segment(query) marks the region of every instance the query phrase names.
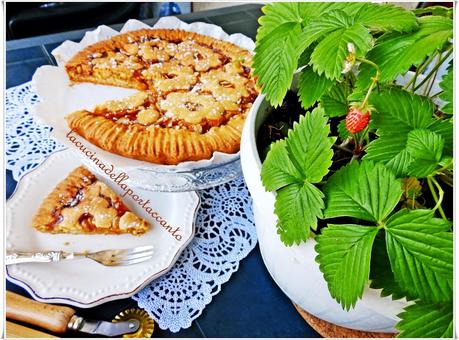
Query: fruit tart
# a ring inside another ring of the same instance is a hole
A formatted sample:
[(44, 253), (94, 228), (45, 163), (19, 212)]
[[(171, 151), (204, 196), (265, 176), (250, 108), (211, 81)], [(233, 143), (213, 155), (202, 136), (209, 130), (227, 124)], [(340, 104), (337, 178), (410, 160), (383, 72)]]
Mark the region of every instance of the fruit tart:
[(32, 223), (33, 227), (42, 232), (51, 233), (90, 234), (118, 234), (129, 233), (135, 235), (144, 234), (149, 228), (149, 224), (126, 207), (119, 196), (104, 183), (98, 180), (89, 170), (82, 166), (73, 170), (63, 181), (59, 183), (45, 199), (35, 215)]
[(78, 53), (65, 67), (72, 82), (89, 82), (133, 88), (142, 91), (127, 98), (98, 105), (92, 110), (83, 110), (72, 113), (66, 117), (69, 127), (87, 140), (105, 150), (127, 157), (162, 164), (177, 164), (184, 161), (193, 161), (211, 158), (214, 152), (234, 153), (239, 150), (241, 133), (245, 118), (258, 93), (252, 73), (250, 52), (235, 45), (206, 36), (179, 30), (163, 30), (146, 29), (122, 34), (90, 46)]

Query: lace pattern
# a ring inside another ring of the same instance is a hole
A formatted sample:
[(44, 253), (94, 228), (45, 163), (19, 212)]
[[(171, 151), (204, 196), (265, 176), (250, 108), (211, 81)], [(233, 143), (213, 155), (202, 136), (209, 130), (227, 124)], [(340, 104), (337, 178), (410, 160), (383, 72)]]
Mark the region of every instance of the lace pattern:
[[(225, 184), (200, 191), (201, 203), (196, 222), (196, 234), (190, 245), (186, 248), (170, 271), (147, 286), (132, 298), (157, 321), (160, 328), (177, 332), (181, 329), (190, 327), (192, 323), (203, 311), (207, 304), (211, 302), (213, 296), (220, 292), (222, 284), (228, 281), (233, 273), (238, 270), (239, 263), (255, 246), (257, 241), (252, 212), (252, 206), (248, 191), (243, 179), (240, 177)], [(7, 90), (6, 95), (6, 168), (12, 171), (13, 177), (17, 182), (27, 172), (37, 167), (52, 153), (65, 148), (50, 135), (51, 128), (40, 124), (30, 114), (33, 105), (39, 98), (33, 93), (30, 82)]]
[(173, 269), (152, 283), (134, 296), (139, 306), (147, 310), (158, 323), (162, 329), (169, 329), (174, 332), (191, 326), (191, 322), (201, 314), (206, 305), (210, 303), (213, 296), (219, 292), (222, 284), (228, 281), (233, 273), (238, 270), (239, 261), (245, 257), (256, 246), (256, 233), (253, 222), (251, 203), (247, 189), (243, 179), (239, 178), (226, 184), (200, 192), (201, 200), (201, 205), (196, 222), (196, 234), (191, 244), (182, 254)]
[(31, 113), (32, 106), (38, 101), (37, 95), (32, 92), (30, 82), (7, 90), (5, 102), (6, 113), (5, 118), (6, 131), (5, 144), (6, 168), (12, 171), (13, 177), (17, 182), (26, 173), (36, 168), (45, 160), (47, 156), (56, 151), (62, 150), (65, 147), (52, 137), (50, 135), (51, 128), (37, 123)]

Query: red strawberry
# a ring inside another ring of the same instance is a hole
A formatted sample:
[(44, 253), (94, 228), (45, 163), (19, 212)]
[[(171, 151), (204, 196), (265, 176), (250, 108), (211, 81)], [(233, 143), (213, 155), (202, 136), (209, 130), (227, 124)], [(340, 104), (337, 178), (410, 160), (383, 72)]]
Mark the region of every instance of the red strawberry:
[(359, 109), (354, 107), (353, 106), (347, 114), (346, 119), (346, 128), (349, 132), (354, 134), (359, 132), (363, 130), (368, 125), (370, 118), (370, 112), (368, 111), (365, 113), (361, 113), (363, 112)]

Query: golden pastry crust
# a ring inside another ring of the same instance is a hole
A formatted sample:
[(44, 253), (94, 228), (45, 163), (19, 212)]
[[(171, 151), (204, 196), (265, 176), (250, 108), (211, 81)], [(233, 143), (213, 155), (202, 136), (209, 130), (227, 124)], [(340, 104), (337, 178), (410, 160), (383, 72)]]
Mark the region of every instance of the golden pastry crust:
[(123, 203), (120, 197), (113, 192), (107, 185), (100, 181), (88, 170), (82, 166), (75, 169), (62, 181), (52, 191), (44, 200), (34, 217), (32, 223), (33, 227), (41, 232), (52, 233), (93, 234), (116, 234), (129, 233), (135, 235), (144, 234), (149, 228), (149, 224), (130, 211)]
[(66, 117), (68, 123), (72, 130), (76, 132), (90, 142), (105, 150), (127, 157), (150, 162), (168, 165), (174, 165), (186, 161), (195, 161), (205, 159), (210, 159), (215, 151), (227, 153), (234, 153), (238, 151), (240, 146), (240, 141), (245, 115), (236, 116), (228, 121), (225, 125), (210, 128), (206, 133), (202, 134), (186, 129), (161, 128), (153, 125), (145, 126), (138, 124), (119, 124), (101, 115), (95, 115), (87, 111), (77, 111)]
[(233, 44), (195, 33), (178, 30), (156, 30), (146, 29), (122, 34), (90, 46), (79, 53), (65, 66), (72, 81), (85, 81), (147, 90), (121, 100), (109, 102), (99, 105), (92, 111), (77, 111), (66, 117), (69, 127), (87, 140), (105, 150), (127, 157), (161, 164), (174, 165), (184, 161), (193, 161), (211, 158), (214, 152), (234, 153), (239, 150), (241, 133), (244, 120), (258, 93), (252, 73), (250, 52)]

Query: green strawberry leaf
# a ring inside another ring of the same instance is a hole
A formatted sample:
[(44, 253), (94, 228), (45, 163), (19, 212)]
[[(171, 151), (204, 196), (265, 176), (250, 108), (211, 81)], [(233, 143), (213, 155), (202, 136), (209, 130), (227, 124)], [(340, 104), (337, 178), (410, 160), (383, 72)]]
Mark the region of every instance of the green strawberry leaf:
[(313, 71), (311, 67), (307, 67), (302, 70), (299, 80), (298, 93), (301, 104), (303, 108), (307, 109), (311, 106), (333, 85), (333, 81), (329, 79), (324, 75), (320, 75)]
[(427, 129), (437, 134), (441, 135), (444, 141), (444, 147), (443, 154), (451, 156), (453, 155), (453, 147), (454, 143), (453, 138), (453, 125), (452, 121), (448, 120), (437, 119), (432, 121), (432, 123), (428, 125)]
[(301, 54), (298, 61), (298, 68), (308, 65), (310, 61), (310, 57), (312, 53), (315, 46), (313, 45), (311, 45), (301, 53)]
[(310, 20), (320, 17), (330, 10), (340, 9), (352, 16), (356, 14), (362, 6), (364, 4), (352, 2), (348, 3), (306, 2), (278, 2), (265, 5), (262, 9), (264, 15), (259, 18), (259, 23), (260, 25), (257, 31), (257, 35), (256, 40), (259, 41), (271, 32), (277, 27), (285, 23), (299, 23), (308, 24)]
[(275, 208), (275, 212), (278, 217), (278, 233), (283, 243), (288, 246), (299, 243), (306, 240), (309, 236), (310, 228), (316, 229), (318, 218), (322, 218), (322, 209), (324, 208), (323, 193), (311, 183), (306, 183), (302, 184), (296, 183), (287, 186), (279, 190), (276, 197)]
[(327, 123), (327, 118), (325, 117), (322, 109), (316, 108), (311, 113), (307, 112), (305, 116), (301, 116), (299, 122), (293, 124), (293, 129), (289, 131), (286, 141), (286, 147), (293, 164), (302, 175), (303, 180), (312, 183), (319, 183), (325, 175), (329, 173), (329, 168), (332, 163), (333, 152), (332, 147), (335, 141), (335, 137), (328, 137), (330, 131), (330, 127)]
[(287, 245), (297, 244), (307, 239), (311, 228), (316, 229), (318, 218), (323, 218), (324, 194), (312, 183), (319, 183), (328, 172), (328, 168), (332, 163), (333, 152), (332, 147), (335, 139), (327, 136), (331, 133), (322, 109), (316, 108), (313, 112), (306, 112), (306, 116), (301, 116), (299, 122), (294, 124), (293, 129), (289, 131), (286, 139), (273, 144), (262, 167), (262, 180), (267, 190), (278, 190), (275, 205), (275, 212), (278, 217), (278, 233), (283, 243)]
[(370, 161), (364, 161), (359, 164), (358, 162), (353, 162), (343, 167), (330, 177), (324, 189), (326, 200), (325, 218), (331, 218), (345, 216), (357, 218), (368, 221), (380, 223), (390, 214), (397, 204), (402, 194), (402, 190), (401, 181), (396, 179), (393, 173), (380, 163), (374, 163)]
[[(268, 4), (262, 8), (263, 16), (258, 19), (260, 26), (257, 31), (257, 43), (270, 34), (277, 28), (283, 24), (288, 23), (292, 24), (299, 23), (307, 26), (313, 20), (317, 18), (321, 18), (327, 13), (333, 10), (339, 9), (344, 11), (351, 16), (355, 15), (363, 5), (359, 3), (335, 3), (317, 2), (313, 3), (307, 2), (280, 2)], [(329, 31), (330, 27), (325, 27), (326, 25), (336, 27), (341, 24), (328, 20), (325, 25), (319, 25), (316, 30), (314, 36), (309, 40), (303, 44), (302, 51), (318, 38)], [(315, 23), (313, 26), (317, 26)]]
[(389, 169), (399, 178), (404, 177), (407, 173), (409, 165), (413, 162), (413, 158), (410, 153), (406, 150), (407, 134), (391, 133), (393, 134), (388, 133), (370, 142), (365, 150), (367, 154), (362, 158), (365, 160), (370, 160), (383, 163)]
[(259, 18), (259, 23), (260, 25), (257, 31), (256, 41), (258, 42), (279, 26), (286, 23), (299, 23), (305, 25), (309, 25), (310, 21), (316, 18), (319, 18), (329, 11), (339, 9), (344, 11), (351, 16), (355, 15), (363, 5), (359, 3), (350, 3), (302, 2), (278, 2), (265, 5), (262, 9), (264, 15)]
[[(348, 44), (351, 43), (355, 46), (357, 56), (364, 56), (372, 46), (372, 37), (368, 29), (359, 23), (356, 23), (351, 25), (339, 28), (335, 30), (320, 41), (311, 56), (311, 61), (314, 71), (320, 74), (324, 73), (329, 78), (334, 79), (338, 79), (341, 77), (346, 57), (349, 53), (348, 48)], [(334, 11), (342, 16), (347, 15), (343, 12)]]
[(287, 23), (301, 23), (303, 19), (300, 10), (300, 4), (292, 2), (281, 2), (277, 3), (273, 3), (265, 5), (262, 9), (262, 11), (265, 14), (258, 19), (260, 25), (257, 31), (256, 41), (259, 41), (270, 33), (276, 28), (281, 25)]
[(326, 228), (322, 229), (322, 234), (316, 237), (317, 243), (315, 249), (318, 254), (316, 260), (320, 265), (320, 269), (327, 283), (331, 296), (337, 300), (347, 310), (355, 306), (357, 299), (361, 297), (366, 284), (369, 278), (371, 251), (374, 239), (378, 232), (377, 227), (369, 227), (349, 224), (345, 225), (339, 225), (329, 224)]
[(392, 87), (379, 93), (374, 92), (370, 97), (370, 104), (377, 110), (372, 115), (373, 125), (377, 128), (381, 136), (385, 133), (394, 133), (395, 130), (400, 134), (406, 134), (413, 129), (420, 128), (426, 128), (433, 121), (432, 116), (434, 111), (435, 105), (429, 98), (414, 94), (397, 87)]
[(300, 6), (303, 17), (305, 18), (303, 22), (305, 25), (309, 24), (310, 20), (316, 18), (321, 17), (330, 11), (339, 10), (343, 11), (350, 16), (354, 17), (363, 6), (363, 3), (355, 2), (301, 2)]
[[(435, 123), (432, 117), (435, 105), (428, 98), (413, 94), (396, 87), (393, 87), (378, 94), (375, 93), (370, 96), (370, 104), (376, 109), (372, 114), (372, 124), (377, 130), (378, 138), (372, 141), (367, 147), (364, 159), (380, 162), (384, 164), (395, 173), (397, 177), (407, 176), (408, 168), (415, 158), (408, 152), (406, 148), (409, 132), (416, 129), (422, 129), (426, 128), (432, 130), (430, 126)], [(437, 128), (447, 133), (445, 126), (441, 125)]]
[(416, 129), (409, 132), (407, 140), (406, 150), (414, 157), (414, 161), (408, 166), (408, 174), (419, 178), (426, 177), (432, 174), (437, 167), (442, 157), (442, 153), (444, 144), (443, 138), (437, 134), (424, 129)]
[(441, 159), (444, 142), (441, 136), (433, 132), (423, 129), (416, 129), (409, 132), (407, 142), (407, 150), (417, 159), (424, 159), (439, 162)]
[(450, 300), (452, 295), (453, 277), (453, 234), (448, 231), (452, 225), (446, 220), (433, 217), (433, 210), (412, 210), (402, 209), (388, 219), (385, 226), (387, 251), (395, 278), (402, 289), (410, 292), (410, 294), (427, 302), (444, 302)]
[(301, 41), (300, 45), (300, 49), (304, 50), (317, 41), (331, 33), (339, 29), (342, 29), (351, 26), (353, 23), (353, 18), (341, 10), (333, 10), (328, 12), (327, 12), (322, 15), (312, 18), (305, 27), (302, 32), (299, 40)]
[(447, 73), (442, 77), (442, 81), (439, 83), (440, 87), (443, 91), (439, 96), (439, 98), (443, 100), (445, 103), (441, 108), (442, 112), (453, 115), (453, 71), (454, 73), (452, 61), (448, 68)]
[(416, 303), (405, 308), (403, 312), (398, 315), (401, 319), (395, 327), (400, 331), (398, 337), (409, 338), (453, 338), (453, 306), (452, 302), (445, 304), (441, 304), (429, 303), (417, 301)]
[(391, 296), (394, 301), (405, 297), (410, 300), (406, 292), (401, 289), (395, 278), (390, 266), (390, 262), (387, 254), (385, 240), (382, 233), (379, 233), (375, 239), (371, 256), (370, 275), (370, 281), (371, 279), (370, 287), (376, 289), (381, 289), (381, 297)]
[(451, 18), (453, 17), (453, 8), (451, 8), (440, 6), (431, 6), (423, 8), (419, 8), (412, 10), (413, 13), (417, 15), (426, 14), (431, 14), (435, 16), (443, 16)]
[(301, 51), (298, 50), (299, 36), (301, 31), (300, 24), (296, 23), (284, 23), (276, 28), (258, 42), (255, 49), (255, 55), (253, 60), (254, 74), (258, 76), (257, 84), (262, 86), (262, 91), (273, 106), (280, 106), (287, 91), (290, 87)]
[[(452, 19), (440, 16), (424, 16), (418, 19), (420, 24), (419, 29), (409, 34), (405, 33), (391, 32), (385, 34), (378, 39), (375, 46), (365, 57), (379, 66), (381, 72), (380, 79), (380, 83), (390, 82), (399, 75), (407, 72), (412, 65), (418, 66), (423, 62), (425, 58), (436, 50), (441, 48), (452, 38), (453, 32), (452, 28), (453, 24)], [(358, 88), (365, 89), (369, 86), (375, 73), (374, 68), (370, 65), (362, 63), (359, 68), (359, 72), (357, 84)]]
[(413, 30), (418, 27), (417, 21), (415, 16), (412, 12), (400, 7), (392, 5), (388, 5), (382, 6), (378, 4), (368, 3), (356, 14), (356, 22), (359, 22), (373, 30), (378, 31), (391, 31), (408, 32)]
[[(318, 75), (324, 74), (328, 79), (339, 79), (344, 66), (345, 58), (349, 54), (348, 46), (351, 42), (355, 47), (357, 56), (364, 56), (373, 44), (373, 39), (365, 23), (370, 27), (380, 27), (383, 31), (387, 28), (394, 29), (407, 29), (407, 12), (388, 5), (377, 5), (379, 10), (386, 15), (393, 13), (393, 24), (383, 27), (382, 21), (375, 17), (368, 8), (368, 4), (362, 3), (309, 3), (275, 3), (264, 6), (262, 10), (266, 14), (259, 19), (260, 26), (257, 32), (256, 46), (253, 66), (255, 75), (258, 76), (258, 85), (262, 85), (262, 92), (266, 94), (267, 99), (276, 107), (280, 104), (291, 84), (293, 73), (297, 66), (309, 64)], [(355, 21), (356, 13), (360, 13), (361, 22)], [(311, 54), (308, 50), (304, 56), (302, 53), (314, 44)]]
[(299, 182), (303, 182), (302, 175), (295, 167), (291, 161), (287, 152), (285, 140), (281, 140), (272, 144), (265, 160), (262, 165), (261, 174), (262, 181), (264, 186), (267, 191), (274, 191), (293, 183)]
[(326, 93), (321, 97), (320, 101), (323, 108), (327, 116), (332, 117), (336, 117), (346, 115), (349, 109), (349, 104), (347, 99), (350, 90), (348, 85), (343, 82), (341, 83), (335, 83), (333, 87)]
[(366, 93), (366, 92), (359, 90), (353, 89), (354, 92), (350, 93), (347, 99), (350, 102), (360, 102), (364, 100)]

